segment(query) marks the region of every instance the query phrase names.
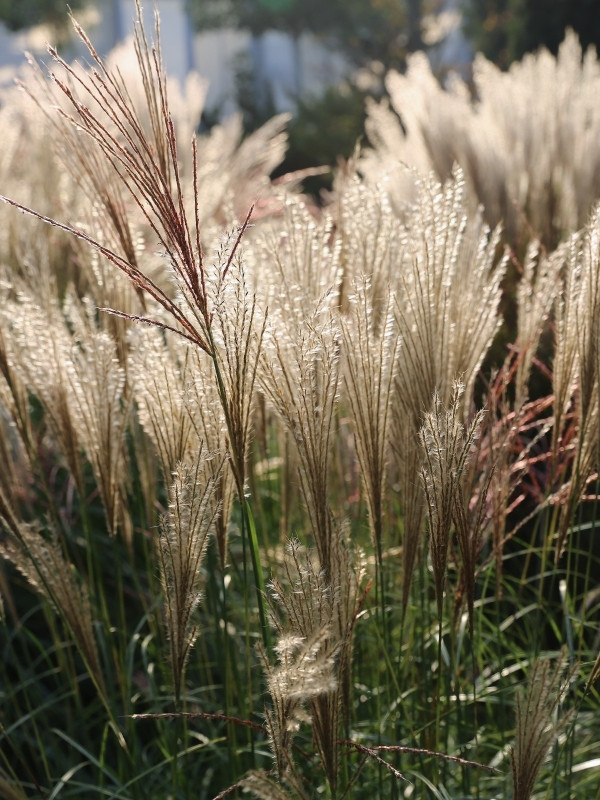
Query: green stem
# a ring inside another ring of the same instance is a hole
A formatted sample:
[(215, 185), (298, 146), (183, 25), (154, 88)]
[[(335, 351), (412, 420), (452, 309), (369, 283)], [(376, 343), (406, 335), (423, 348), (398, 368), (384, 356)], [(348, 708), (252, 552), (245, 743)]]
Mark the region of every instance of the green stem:
[(267, 622), (266, 603), (266, 593), (263, 573), (260, 558), (260, 552), (257, 533), (253, 515), (251, 507), (247, 499), (243, 497), (242, 509), (248, 528), (248, 536), (250, 544), (250, 549), (255, 581), (257, 600), (263, 643), (265, 650), (268, 654), (272, 654), (272, 648), (270, 630)]
[[(231, 647), (229, 639), (229, 611), (227, 599), (227, 594), (224, 569), (221, 573), (222, 581), (221, 585), (222, 599), (222, 631), (222, 650), (225, 661), (223, 673), (224, 699), (224, 712), (226, 717), (230, 716), (233, 708), (232, 687), (233, 682), (231, 671)], [(237, 755), (237, 733), (234, 725), (228, 722), (227, 746), (230, 783), (234, 783), (239, 773), (239, 767)], [(217, 637), (219, 632), (217, 627)]]
[[(270, 633), (267, 623), (264, 577), (262, 571), (257, 533), (251, 508), (249, 503), (244, 493), (244, 484), (243, 467), (245, 456), (243, 452), (232, 452), (234, 475), (244, 523), (248, 523), (244, 527), (249, 539), (254, 578), (263, 643), (267, 653), (271, 653)], [(236, 445), (236, 441), (233, 432), (226, 391), (221, 371), (216, 346), (209, 326), (207, 330), (212, 353), (212, 358), (218, 390), (227, 428), (230, 446), (233, 451)]]

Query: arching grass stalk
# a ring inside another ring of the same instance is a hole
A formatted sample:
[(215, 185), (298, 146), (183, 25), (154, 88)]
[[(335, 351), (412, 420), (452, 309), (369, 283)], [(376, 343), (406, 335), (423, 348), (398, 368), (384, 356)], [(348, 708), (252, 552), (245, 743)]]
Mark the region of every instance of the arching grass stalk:
[[(475, 565), (487, 486), (483, 489), (478, 508), (472, 518), (468, 503), (469, 496), (466, 483), (468, 466), (472, 459), (474, 442), (478, 438), (483, 415), (481, 410), (466, 427), (461, 420), (461, 399), (465, 386), (459, 381), (454, 382), (450, 404), (445, 406), (437, 392), (433, 395), (433, 409), (425, 415), (423, 425), (419, 433), (424, 459), (420, 474), (426, 500), (426, 510), (429, 528), (430, 549), (438, 618), (438, 641), (437, 654), (438, 664), (436, 714), (436, 740), (439, 741), (441, 726), (441, 707), (444, 603), (448, 603), (446, 574), (451, 530), (455, 529), (462, 561), (467, 598), (470, 632), (473, 632), (473, 604)], [(448, 615), (451, 620), (453, 615), (451, 610)]]
[[(212, 330), (209, 326), (207, 329), (215, 377), (226, 423), (231, 451), (231, 464), (234, 474), (242, 518), (242, 540), (248, 542), (251, 556), (259, 617), (263, 644), (267, 652), (271, 652), (270, 634), (267, 621), (264, 579), (257, 533), (251, 506), (245, 494), (246, 434), (243, 418), (245, 414), (244, 409), (233, 407), (232, 399), (228, 394), (223, 377), (219, 355)], [(223, 273), (226, 273), (249, 222), (251, 209), (239, 233)], [(239, 352), (232, 354), (240, 367)], [(250, 377), (251, 384), (248, 388), (252, 391), (254, 380), (254, 373)], [(237, 411), (238, 417), (237, 426), (233, 416)], [(246, 375), (240, 375), (241, 381), (245, 382)], [(242, 364), (245, 368), (245, 357)]]
[[(386, 612), (386, 585), (383, 554), (384, 510), (387, 470), (387, 445), (397, 361), (400, 339), (393, 311), (393, 297), (388, 287), (382, 298), (373, 296), (372, 281), (365, 275), (351, 284), (348, 314), (340, 319), (341, 334), (346, 356), (343, 369), (345, 386), (349, 401), (362, 484), (366, 498), (371, 536), (376, 555), (376, 596), (385, 646), (391, 652), (391, 634)], [(376, 308), (381, 302), (381, 309)]]

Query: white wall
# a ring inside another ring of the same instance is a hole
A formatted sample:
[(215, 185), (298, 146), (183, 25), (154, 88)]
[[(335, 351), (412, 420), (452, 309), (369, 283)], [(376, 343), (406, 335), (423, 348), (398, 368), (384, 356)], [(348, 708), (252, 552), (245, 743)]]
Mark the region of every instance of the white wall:
[(277, 111), (294, 111), (298, 96), (319, 95), (329, 86), (337, 85), (348, 75), (350, 67), (343, 57), (331, 49), (326, 47), (313, 36), (306, 34), (295, 41), (289, 36), (277, 31), (269, 31), (254, 41), (252, 51), (256, 60), (257, 80), (264, 82), (266, 90), (270, 92)]
[(223, 117), (229, 116), (237, 110), (234, 66), (238, 55), (249, 52), (250, 42), (250, 35), (246, 32), (234, 30), (219, 30), (196, 35), (194, 39), (194, 60), (195, 68), (202, 77), (208, 84), (206, 102), (206, 108), (210, 110), (217, 108)]

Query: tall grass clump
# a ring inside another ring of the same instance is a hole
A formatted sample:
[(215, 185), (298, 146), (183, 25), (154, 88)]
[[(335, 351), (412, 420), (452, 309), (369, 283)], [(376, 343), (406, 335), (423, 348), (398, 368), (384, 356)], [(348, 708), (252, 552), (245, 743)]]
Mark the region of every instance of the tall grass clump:
[[(482, 204), (488, 224), (494, 227), (502, 220), (508, 241), (521, 251), (533, 232), (549, 248), (554, 248), (562, 236), (583, 226), (598, 195), (600, 156), (597, 134), (600, 126), (596, 98), (600, 79), (600, 71), (594, 48), (583, 54), (575, 33), (569, 30), (555, 58), (545, 48), (514, 63), (505, 73), (478, 53), (473, 66), (472, 86), (455, 76), (445, 88), (440, 87), (423, 53), (411, 55), (405, 75), (391, 71), (386, 79), (390, 103), (369, 104), (367, 129), (374, 148), (366, 153), (364, 168), (371, 178), (386, 173), (394, 163), (406, 163), (422, 171), (433, 170), (444, 182), (457, 162), (464, 172), (473, 209)], [(400, 181), (395, 201), (402, 203), (407, 184)]]
[[(158, 21), (154, 40), (142, 29), (140, 4), (132, 49), (102, 60), (77, 22), (74, 29), (89, 50), (89, 66), (68, 65), (52, 48), (50, 76), (32, 65), (0, 103), (2, 210), (0, 233), (0, 542), (1, 648), (0, 795), (21, 798), (309, 798), (585, 798), (596, 796), (600, 773), (597, 757), (599, 554), (596, 530), (600, 379), (598, 312), (600, 214), (583, 179), (544, 180), (530, 197), (513, 191), (533, 183), (513, 139), (509, 194), (529, 221), (526, 247), (505, 249), (517, 230), (511, 204), (491, 206), (475, 192), (477, 159), (496, 158), (492, 135), (467, 149), (473, 115), (491, 114), (482, 82), (478, 103), (435, 89), (438, 114), (461, 115), (464, 138), (444, 139), (435, 114), (421, 141), (407, 113), (404, 151), (392, 152), (389, 113), (371, 108), (371, 143), (338, 173), (329, 203), (317, 210), (291, 180), (273, 184), (269, 176), (284, 150), (283, 119), (275, 119), (243, 142), (234, 121), (199, 135), (202, 88), (193, 78), (183, 90), (168, 81), (162, 65)], [(578, 65), (570, 37), (556, 61), (541, 53), (496, 82), (526, 94), (541, 64), (582, 77), (581, 106), (598, 67), (591, 54)], [(506, 277), (515, 273), (513, 341), (506, 343)], [(388, 79), (425, 102), (415, 60), (406, 76)], [(575, 194), (582, 217), (549, 213)], [(510, 127), (498, 103), (494, 124)]]

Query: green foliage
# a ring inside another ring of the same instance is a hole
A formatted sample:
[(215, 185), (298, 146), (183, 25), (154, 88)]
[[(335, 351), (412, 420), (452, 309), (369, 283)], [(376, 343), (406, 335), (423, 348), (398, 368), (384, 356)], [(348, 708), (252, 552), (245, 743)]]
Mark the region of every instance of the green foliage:
[[(271, 175), (276, 178), (292, 172), (323, 168), (324, 174), (306, 177), (303, 181), (304, 190), (318, 200), (323, 189), (328, 190), (332, 188), (334, 172), (341, 159), (347, 160), (351, 157), (357, 144), (364, 137), (365, 105), (369, 93), (359, 88), (354, 82), (349, 81), (339, 86), (329, 87), (319, 96), (306, 95), (297, 99), (295, 112), (287, 127), (288, 144), (284, 158)], [(243, 57), (237, 61), (236, 80), (237, 105), (242, 115), (244, 130), (250, 133), (266, 123), (274, 114), (275, 109), (272, 97), (265, 90), (258, 98), (256, 84), (247, 58)]]
[(572, 28), (577, 34), (584, 49), (590, 46), (600, 47), (600, 17), (596, 0), (469, 0), (466, 4), (466, 32), (473, 39), (476, 49), (503, 68), (520, 59), (525, 53), (534, 51), (543, 45), (555, 55), (568, 27)]
[(58, 30), (63, 29), (68, 22), (68, 9), (76, 10), (82, 7), (86, 0), (74, 0), (68, 4), (63, 0), (17, 0), (0, 0), (0, 21), (4, 22), (10, 30), (17, 30), (37, 24), (46, 23)]
[(313, 168), (323, 167), (327, 169), (327, 173), (321, 176), (309, 177), (303, 181), (304, 190), (318, 197), (322, 189), (331, 189), (333, 184), (333, 175), (341, 159), (346, 160), (352, 156), (354, 149), (364, 134), (365, 106), (366, 93), (351, 83), (342, 86), (328, 89), (318, 98), (301, 98), (298, 102), (296, 112), (288, 127), (288, 148), (284, 162), (274, 173), (274, 177), (280, 174)]

